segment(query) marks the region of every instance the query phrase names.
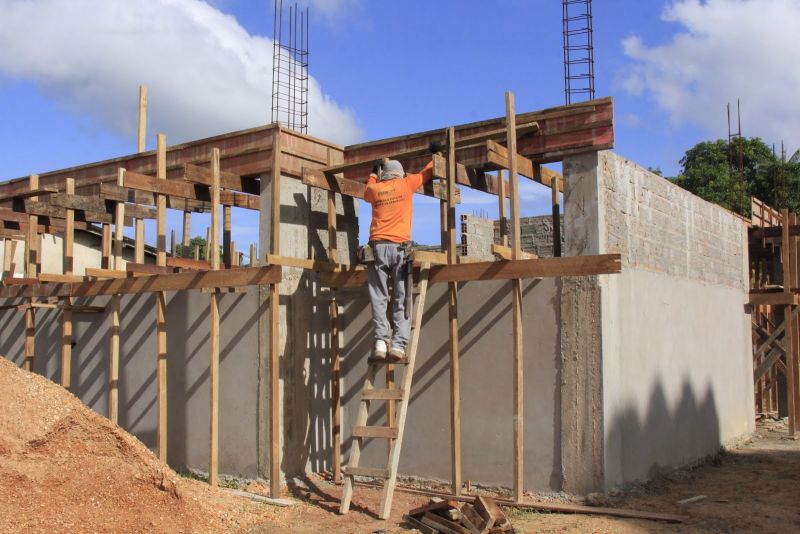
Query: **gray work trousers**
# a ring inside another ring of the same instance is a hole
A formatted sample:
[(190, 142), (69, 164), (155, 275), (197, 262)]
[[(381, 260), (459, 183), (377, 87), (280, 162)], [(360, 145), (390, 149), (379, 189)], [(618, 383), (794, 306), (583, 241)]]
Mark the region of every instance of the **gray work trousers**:
[[(410, 335), (410, 321), (405, 317), (406, 292), (405, 251), (400, 244), (386, 243), (378, 243), (373, 245), (375, 261), (368, 265), (368, 286), (372, 308), (375, 340), (391, 341), (391, 346), (405, 351)], [(391, 327), (387, 316), (390, 281), (392, 285), (392, 322)]]

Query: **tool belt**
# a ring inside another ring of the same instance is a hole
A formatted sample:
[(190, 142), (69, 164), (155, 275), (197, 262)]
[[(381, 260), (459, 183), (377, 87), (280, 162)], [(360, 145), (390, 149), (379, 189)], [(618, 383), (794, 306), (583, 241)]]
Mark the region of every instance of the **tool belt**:
[(411, 242), (407, 241), (402, 243), (397, 243), (386, 240), (373, 240), (358, 248), (357, 255), (358, 262), (362, 264), (366, 264), (374, 262), (375, 260), (374, 250), (376, 245), (383, 244), (389, 244), (398, 245), (400, 249), (405, 252), (405, 261), (407, 261), (411, 254)]

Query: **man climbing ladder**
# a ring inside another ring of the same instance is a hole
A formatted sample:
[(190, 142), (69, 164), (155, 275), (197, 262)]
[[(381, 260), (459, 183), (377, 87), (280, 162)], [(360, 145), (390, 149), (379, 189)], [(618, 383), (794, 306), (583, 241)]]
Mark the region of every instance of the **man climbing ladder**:
[[(368, 261), (368, 286), (372, 308), (375, 339), (373, 353), (374, 358), (387, 358), (390, 362), (404, 359), (409, 337), (409, 318), (410, 310), (406, 309), (407, 258), (411, 240), (411, 228), (413, 213), (413, 194), (420, 186), (433, 178), (433, 161), (425, 166), (420, 173), (406, 176), (401, 163), (395, 160), (377, 161), (368, 180), (364, 198), (372, 205), (372, 216), (369, 245), (372, 255), (372, 261)], [(389, 282), (392, 288), (392, 324), (386, 319), (389, 296)], [(430, 149), (433, 153), (443, 150), (439, 143), (432, 143)]]

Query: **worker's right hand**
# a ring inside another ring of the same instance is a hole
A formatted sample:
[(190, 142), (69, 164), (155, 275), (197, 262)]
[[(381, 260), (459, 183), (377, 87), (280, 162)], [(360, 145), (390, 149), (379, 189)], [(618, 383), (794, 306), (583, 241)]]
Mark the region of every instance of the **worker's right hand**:
[(429, 144), (429, 149), (432, 154), (435, 154), (443, 152), (445, 148), (445, 145), (439, 141), (434, 141)]
[(372, 174), (379, 175), (380, 172), (383, 167), (383, 161), (382, 159), (378, 159), (373, 163)]

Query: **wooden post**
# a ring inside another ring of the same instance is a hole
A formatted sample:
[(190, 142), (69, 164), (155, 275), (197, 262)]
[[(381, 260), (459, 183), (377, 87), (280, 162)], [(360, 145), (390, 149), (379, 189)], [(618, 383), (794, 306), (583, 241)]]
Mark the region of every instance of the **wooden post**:
[[(794, 426), (796, 432), (800, 427), (800, 314), (796, 318), (791, 312), (796, 309), (790, 305), (789, 310), (789, 322), (793, 322), (791, 351), (787, 345), (787, 361), (790, 357), (793, 361), (792, 369), (794, 386), (793, 392), (794, 396), (795, 415)], [(798, 265), (800, 262), (800, 256), (798, 253), (798, 236), (790, 236), (790, 258), (791, 284), (787, 289), (793, 292), (798, 286), (799, 273), (798, 272)], [(790, 224), (794, 226), (798, 224), (798, 219), (796, 214), (792, 213), (790, 216)]]
[(144, 263), (144, 247), (145, 243), (144, 230), (144, 223), (143, 219), (137, 218), (135, 221), (135, 253), (134, 257), (136, 263)]
[[(460, 408), (460, 377), (458, 315), (458, 287), (457, 282), (450, 282), (448, 286), (449, 292), (449, 305), (448, 309), (449, 321), (450, 382), (451, 448), (451, 458), (453, 493), (461, 496), (462, 481), (461, 470), (461, 431)], [(447, 131), (447, 196), (448, 200), (447, 211), (447, 259), (449, 264), (457, 264), (456, 233), (456, 204), (455, 200), (456, 188), (456, 171), (455, 140), (454, 128), (450, 127)]]
[(101, 253), (101, 267), (104, 269), (110, 269), (111, 267), (110, 261), (111, 253), (111, 229), (110, 224), (103, 223), (102, 226)]
[[(791, 316), (792, 306), (787, 304), (784, 308), (785, 326), (784, 339), (785, 343), (787, 371), (786, 375), (788, 419), (788, 431), (790, 436), (794, 436), (796, 432), (796, 414), (798, 407), (795, 402), (794, 392), (796, 387), (795, 380), (796, 374), (794, 366), (796, 361), (794, 357), (795, 351), (794, 343), (795, 337), (794, 332), (796, 325)], [(781, 256), (783, 271), (783, 281), (784, 291), (790, 291), (793, 283), (791, 266), (793, 258), (790, 234), (790, 221), (788, 209), (782, 209), (782, 227)]]
[(194, 245), (193, 250), (193, 256), (195, 260), (199, 260), (200, 258), (200, 252), (199, 247), (198, 245)]
[(497, 174), (499, 192), (498, 196), (499, 208), (499, 236), (500, 234), (499, 244), (506, 247), (508, 246), (508, 228), (507, 209), (506, 198), (507, 194), (506, 187), (506, 182), (503, 169), (500, 169)]
[[(341, 363), (339, 351), (339, 343), (338, 306), (335, 290), (331, 289), (330, 293), (331, 297), (329, 307), (331, 334), (330, 340), (331, 354), (331, 395), (332, 425), (333, 473), (335, 482), (340, 482), (342, 477), (341, 466), (341, 448), (342, 444), (341, 423), (342, 410), (341, 403)], [(334, 264), (337, 262), (337, 232), (336, 195), (335, 191), (328, 191), (327, 204), (328, 250), (328, 261)], [(328, 164), (331, 164), (329, 151)]]
[[(211, 228), (207, 226), (206, 239), (206, 249), (205, 260), (209, 262), (210, 262), (212, 256), (211, 241)], [(217, 252), (216, 256), (217, 254), (218, 256), (218, 250)]]
[[(523, 368), (522, 292), (520, 278), (512, 280), (513, 342), (514, 376), (513, 380), (514, 432), (514, 498), (516, 502), (521, 502), (523, 498), (524, 444), (523, 405), (524, 407)], [(517, 165), (517, 151), (514, 94), (506, 91), (506, 117), (511, 205), (511, 238), (512, 244), (511, 253), (513, 261), (521, 258), (521, 246), (519, 200)]]
[(191, 211), (184, 211), (183, 214), (182, 238), (182, 242), (181, 257), (187, 257), (190, 252), (191, 230)]
[(250, 248), (250, 266), (252, 267), (257, 265), (257, 261), (256, 245), (255, 243), (251, 243)]
[(239, 267), (239, 255), (236, 248), (236, 241), (231, 241), (230, 245), (230, 249), (231, 267)]
[[(559, 197), (559, 178), (555, 175), (551, 183), (552, 201), (553, 233), (553, 253), (554, 257), (561, 257), (561, 223)], [(536, 170), (541, 176), (541, 165), (537, 164), (536, 166)]]
[[(62, 331), (61, 386), (70, 390), (71, 382), (71, 372), (73, 332), (72, 311), (68, 308), (73, 302), (68, 296), (63, 303), (69, 306), (62, 311)], [(74, 241), (74, 210), (67, 208), (65, 212), (65, 229), (63, 239), (63, 263), (62, 270), (65, 275), (73, 275)], [(75, 195), (75, 178), (66, 178), (65, 193), (69, 195)]]
[[(109, 387), (108, 408), (110, 420), (114, 423), (118, 423), (119, 373), (120, 323), (121, 295), (113, 295), (111, 299), (112, 306), (111, 315), (111, 331), (109, 373)], [(125, 208), (125, 202), (117, 202), (115, 208), (114, 244), (113, 249), (113, 269), (122, 271), (123, 267), (124, 218)], [(125, 169), (120, 168), (118, 172), (117, 185), (123, 186)]]
[(173, 258), (176, 257), (177, 248), (175, 247), (177, 246), (176, 239), (176, 234), (174, 229), (171, 229), (170, 248), (170, 254)]
[(4, 239), (4, 251), (3, 274), (2, 273), (3, 280), (14, 277), (14, 270), (13, 268), (17, 242), (13, 239)]
[[(29, 278), (35, 278), (38, 273), (38, 251), (39, 247), (38, 224), (38, 218), (35, 214), (28, 217), (28, 230), (25, 244), (26, 270), (26, 276)], [(29, 306), (25, 311), (26, 332), (25, 345), (25, 360), (22, 368), (28, 371), (33, 371), (34, 356), (35, 348), (35, 314), (33, 306)], [(39, 188), (39, 175), (31, 175), (29, 179), (29, 186), (31, 190)], [(36, 301), (30, 298), (29, 303), (32, 304)], [(38, 197), (32, 197), (33, 200), (38, 200)]]
[[(157, 363), (158, 418), (157, 439), (157, 447), (159, 459), (167, 464), (167, 341), (166, 318), (167, 307), (165, 291), (155, 292), (156, 300)], [(156, 194), (157, 218), (157, 266), (166, 266), (166, 196), (162, 194)], [(157, 134), (157, 179), (166, 180), (166, 139), (164, 134)]]
[(231, 207), (227, 205), (223, 207), (223, 263), (227, 269), (233, 265), (233, 256), (234, 254), (231, 245)]
[(139, 90), (138, 132), (137, 141), (137, 152), (144, 152), (146, 144), (147, 102), (147, 87), (144, 85), (140, 85)]
[[(280, 365), (280, 346), (279, 339), (280, 331), (279, 284), (270, 284), (270, 293), (270, 398), (270, 495), (274, 498), (280, 497), (281, 491), (281, 438)], [(282, 154), (281, 141), (281, 126), (275, 125), (272, 148), (271, 191), (271, 254), (280, 255), (280, 207)]]
[[(211, 350), (211, 355), (209, 372), (210, 378), (210, 409), (209, 482), (211, 486), (218, 486), (218, 448), (219, 427), (218, 423), (219, 411), (219, 307), (220, 293), (215, 291), (211, 295), (211, 326), (210, 330)], [(218, 148), (213, 148), (211, 157), (212, 175), (212, 181), (211, 247), (216, 249), (219, 233), (220, 179), (220, 152)], [(214, 253), (211, 257), (211, 267), (214, 271), (219, 269), (219, 255)]]

